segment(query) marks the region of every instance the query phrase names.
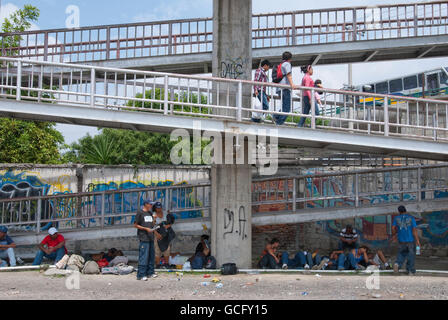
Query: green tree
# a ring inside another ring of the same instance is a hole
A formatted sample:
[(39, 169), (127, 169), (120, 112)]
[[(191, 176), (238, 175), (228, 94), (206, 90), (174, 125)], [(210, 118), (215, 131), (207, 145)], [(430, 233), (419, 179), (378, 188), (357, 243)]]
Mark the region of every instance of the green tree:
[(93, 137), (88, 134), (70, 146), (70, 150), (63, 156), (66, 162), (95, 164), (131, 164), (135, 165), (156, 164), (170, 164), (170, 152), (174, 143), (170, 141), (170, 135), (136, 131), (117, 129), (109, 129), (101, 129), (99, 134)]
[(0, 118), (0, 163), (31, 163), (54, 164), (61, 163), (61, 156), (58, 149), (64, 145), (64, 139), (61, 133), (54, 128), (55, 124), (43, 122), (22, 121)]
[[(31, 5), (24, 5), (23, 9), (16, 10), (15, 12), (11, 14), (9, 18), (5, 18), (5, 19), (2, 25), (2, 32), (7, 33), (23, 32), (31, 27), (33, 21), (37, 21), (40, 14), (40, 12), (38, 8)], [(2, 37), (2, 48), (9, 48), (9, 50), (6, 50), (8, 56), (15, 56), (18, 52), (17, 47), (19, 47), (21, 39), (22, 39), (20, 35), (11, 35)]]
[[(4, 118), (0, 118), (0, 162), (7, 163), (31, 163), (54, 164), (61, 163), (62, 159), (60, 152), (60, 148), (64, 147), (64, 139), (62, 135), (55, 127), (54, 123), (31, 121), (24, 121)], [(6, 33), (15, 32), (21, 32), (30, 28), (33, 21), (37, 21), (40, 13), (36, 7), (29, 5), (25, 5), (23, 9), (18, 10), (11, 14), (9, 18), (6, 18), (2, 26), (2, 31)], [(16, 35), (2, 37), (2, 46), (7, 49), (8, 55), (15, 55), (18, 51), (15, 49), (20, 45), (21, 37)], [(50, 96), (44, 93), (41, 98), (50, 98)], [(31, 92), (30, 96), (37, 96), (37, 93)], [(24, 100), (28, 93), (22, 93)], [(15, 94), (15, 89), (9, 93)]]

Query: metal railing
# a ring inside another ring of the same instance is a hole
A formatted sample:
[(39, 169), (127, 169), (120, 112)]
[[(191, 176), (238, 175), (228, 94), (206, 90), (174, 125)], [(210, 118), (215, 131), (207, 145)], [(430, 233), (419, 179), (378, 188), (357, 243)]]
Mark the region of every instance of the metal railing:
[[(339, 130), (372, 135), (395, 136), (442, 141), (448, 140), (448, 101), (318, 88), (295, 87), (292, 91), (290, 86), (270, 83), (154, 72), (35, 61), (0, 57), (0, 98), (14, 99), (18, 101), (30, 101), (53, 104), (55, 109), (60, 105), (73, 105), (85, 107), (157, 113), (167, 115), (186, 116), (201, 119), (207, 118), (240, 121), (249, 121), (257, 114), (264, 118), (267, 123), (276, 122), (295, 127), (303, 117), (312, 129)], [(269, 109), (264, 110), (255, 109), (258, 100), (255, 96), (255, 90), (265, 93), (269, 101)], [(310, 114), (304, 114), (302, 96), (310, 95)], [(285, 97), (288, 92), (293, 97), (289, 100)], [(318, 116), (316, 108), (322, 110)], [(318, 98), (321, 102), (320, 106), (316, 103)]]
[(191, 218), (210, 217), (210, 184), (202, 183), (189, 185), (184, 184), (172, 186), (131, 189), (112, 190), (100, 192), (94, 192), (18, 198), (0, 199), (0, 224), (10, 227), (12, 232), (40, 232), (47, 229), (51, 226), (55, 226), (64, 231), (78, 229), (110, 227), (116, 225), (122, 226), (132, 224), (137, 210), (142, 206), (144, 200), (149, 199), (162, 202), (164, 208), (174, 214), (179, 218)]
[(280, 211), (290, 211), (295, 212), (306, 209), (345, 207), (350, 208), (357, 208), (379, 204), (394, 203), (419, 202), (439, 198), (448, 197), (448, 164), (440, 165), (418, 166), (409, 167), (366, 170), (353, 172), (348, 171), (335, 173), (322, 173), (264, 179), (257, 179), (252, 185), (252, 202), (253, 214)]
[[(13, 56), (57, 62), (86, 62), (197, 53), (211, 52), (213, 44), (213, 18), (202, 18), (200, 19), (191, 19), (86, 27), (74, 29), (59, 29), (31, 31), (5, 34), (0, 32), (1, 56)], [(448, 34), (448, 1), (387, 5), (372, 7), (337, 8), (260, 14), (252, 15), (252, 30), (253, 48), (265, 48), (285, 46), (401, 38)]]
[[(448, 164), (432, 165), (342, 172), (336, 173), (312, 173), (298, 176), (276, 177), (265, 179), (254, 179), (252, 183), (252, 215), (275, 212), (300, 212), (300, 210), (344, 207), (352, 209), (380, 204), (430, 201), (448, 197)], [(0, 225), (8, 226), (14, 232), (33, 232), (38, 233), (52, 226), (56, 226), (63, 231), (80, 229), (99, 228), (131, 225), (135, 215), (145, 199), (159, 200), (163, 203), (165, 210), (169, 210), (180, 218), (210, 218), (211, 202), (210, 197), (211, 183), (197, 184), (108, 191), (19, 198), (0, 199)]]

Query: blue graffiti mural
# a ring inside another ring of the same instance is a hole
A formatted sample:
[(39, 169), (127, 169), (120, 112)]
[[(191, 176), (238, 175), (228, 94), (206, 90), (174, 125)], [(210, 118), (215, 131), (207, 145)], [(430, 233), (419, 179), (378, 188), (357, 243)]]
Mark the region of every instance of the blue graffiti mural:
[[(119, 193), (112, 195), (104, 195), (104, 211), (106, 215), (115, 214), (121, 214), (134, 213), (142, 206), (145, 199), (143, 193), (139, 192), (128, 192), (124, 193)], [(87, 192), (97, 192), (115, 190), (124, 190), (154, 187), (172, 186), (175, 183), (171, 180), (163, 181), (153, 182), (146, 184), (139, 182), (128, 181), (118, 184), (114, 182), (96, 184), (92, 183), (88, 185)], [(171, 207), (182, 209), (192, 207), (195, 205), (200, 205), (200, 203), (195, 204), (192, 196), (193, 192), (193, 188), (184, 188), (180, 189), (175, 189), (171, 190), (170, 195)], [(130, 223), (134, 222), (135, 216), (129, 217), (116, 216), (106, 218), (106, 224), (110, 225), (115, 224)], [(92, 206), (95, 212), (101, 213), (103, 202), (103, 195), (94, 196), (92, 201), (83, 203), (83, 206)], [(176, 213), (177, 218), (183, 219), (203, 217), (203, 212), (200, 210), (188, 210)], [(157, 190), (154, 195), (154, 200), (167, 204), (167, 190)], [(89, 223), (95, 223), (97, 219), (89, 219)], [(185, 185), (188, 183), (184, 181), (175, 185)]]

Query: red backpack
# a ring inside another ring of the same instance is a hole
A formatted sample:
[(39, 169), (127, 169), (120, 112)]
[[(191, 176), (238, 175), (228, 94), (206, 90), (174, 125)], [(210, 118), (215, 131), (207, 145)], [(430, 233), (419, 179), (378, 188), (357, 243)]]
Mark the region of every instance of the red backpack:
[(282, 64), (281, 62), (280, 64), (276, 65), (273, 67), (272, 76), (272, 81), (275, 83), (280, 83), (284, 76), (282, 73), (282, 68), (281, 70)]

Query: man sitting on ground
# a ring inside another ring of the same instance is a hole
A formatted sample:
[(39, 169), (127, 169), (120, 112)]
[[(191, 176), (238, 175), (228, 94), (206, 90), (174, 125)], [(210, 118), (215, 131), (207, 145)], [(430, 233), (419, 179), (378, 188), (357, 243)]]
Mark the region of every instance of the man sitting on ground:
[(65, 246), (65, 240), (63, 236), (59, 234), (56, 228), (53, 227), (48, 230), (49, 235), (47, 235), (39, 245), (39, 250), (36, 255), (34, 260), (33, 265), (40, 265), (42, 262), (44, 256), (49, 259), (54, 260), (54, 264), (61, 260), (64, 255), (67, 254), (67, 250)]
[[(12, 268), (16, 266), (16, 261), (14, 249), (16, 245), (12, 239), (7, 235), (8, 229), (4, 226), (0, 226), (0, 260), (8, 258), (9, 260), (9, 264)], [(4, 261), (3, 266), (7, 267), (6, 262), (6, 261), (2, 260)]]
[(357, 249), (358, 247), (358, 235), (356, 231), (351, 225), (347, 225), (346, 228), (342, 229), (340, 234), (339, 249), (343, 251), (348, 250)]
[(368, 257), (365, 249), (364, 248), (361, 248), (357, 249), (353, 249), (347, 254), (343, 253), (339, 254), (338, 261), (338, 270), (363, 270), (366, 268), (361, 264), (362, 262), (367, 263), (368, 261)]
[(277, 251), (279, 246), (279, 241), (277, 238), (273, 238), (268, 244), (266, 244), (265, 248), (262, 253), (261, 258), (257, 266), (261, 269), (278, 269), (281, 267), (281, 263), (280, 259), (279, 254)]

